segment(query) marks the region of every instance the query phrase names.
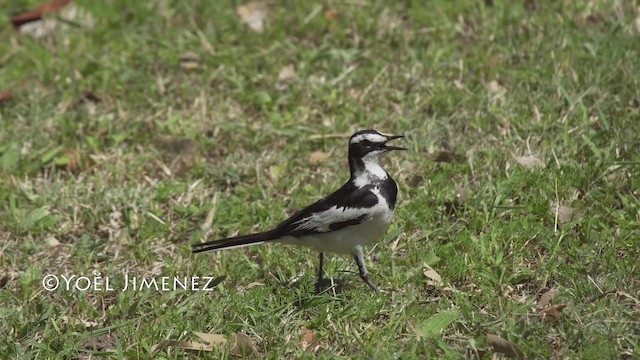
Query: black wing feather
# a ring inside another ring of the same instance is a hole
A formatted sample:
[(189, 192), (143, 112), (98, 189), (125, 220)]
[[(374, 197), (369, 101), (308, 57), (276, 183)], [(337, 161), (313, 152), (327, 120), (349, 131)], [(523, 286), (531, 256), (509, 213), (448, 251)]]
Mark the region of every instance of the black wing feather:
[[(327, 197), (322, 199), (299, 211), (276, 227), (273, 232), (281, 236), (291, 236), (295, 237), (320, 233), (322, 232), (314, 229), (301, 229), (295, 230), (298, 226), (297, 222), (316, 213), (325, 211), (335, 206), (344, 210), (348, 208), (368, 208), (378, 204), (378, 197), (367, 188), (357, 188), (352, 182), (348, 182), (341, 188)], [(360, 216), (357, 218), (351, 219), (328, 225), (331, 231), (338, 230), (348, 226), (359, 224), (366, 220), (366, 216)]]
[[(230, 247), (247, 244), (277, 240), (283, 237), (288, 236), (297, 237), (301, 236), (321, 233), (321, 231), (314, 229), (297, 229), (298, 225), (297, 222), (316, 213), (325, 211), (335, 206), (344, 210), (348, 208), (365, 208), (372, 207), (378, 203), (378, 197), (366, 187), (358, 188), (350, 180), (338, 190), (332, 194), (310, 205), (296, 213), (272, 230), (260, 233), (239, 236), (211, 241), (205, 243), (193, 244), (193, 253), (221, 250)], [(356, 218), (341, 221), (327, 225), (330, 231), (335, 231), (350, 226), (359, 224), (367, 220), (365, 215), (361, 215)]]

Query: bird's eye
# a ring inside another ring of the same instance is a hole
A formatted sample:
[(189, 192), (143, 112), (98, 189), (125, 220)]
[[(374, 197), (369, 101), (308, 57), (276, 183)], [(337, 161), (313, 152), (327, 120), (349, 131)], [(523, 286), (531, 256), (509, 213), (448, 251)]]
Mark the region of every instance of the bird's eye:
[(372, 144), (371, 141), (364, 139), (366, 140), (362, 140), (361, 143), (365, 146), (370, 146)]

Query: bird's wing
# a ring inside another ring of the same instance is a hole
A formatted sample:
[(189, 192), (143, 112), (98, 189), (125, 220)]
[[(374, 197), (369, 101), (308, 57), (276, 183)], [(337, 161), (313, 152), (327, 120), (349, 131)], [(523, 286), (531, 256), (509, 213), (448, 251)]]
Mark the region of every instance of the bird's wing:
[(364, 222), (370, 219), (368, 209), (376, 205), (379, 200), (376, 194), (365, 188), (358, 188), (350, 182), (337, 191), (298, 212), (277, 226), (274, 232), (281, 237), (288, 236), (298, 237), (301, 236), (335, 231), (352, 225), (356, 225)]

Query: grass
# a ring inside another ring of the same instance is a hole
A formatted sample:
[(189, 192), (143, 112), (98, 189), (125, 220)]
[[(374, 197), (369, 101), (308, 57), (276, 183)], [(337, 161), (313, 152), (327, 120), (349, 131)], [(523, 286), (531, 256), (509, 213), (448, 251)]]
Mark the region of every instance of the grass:
[[(236, 1), (77, 2), (86, 13), (40, 39), (13, 31), (8, 17), (38, 5), (41, 1), (12, 1), (0, 3), (0, 88), (13, 91), (13, 100), (0, 105), (0, 334), (0, 358), (135, 358), (232, 357), (229, 347), (197, 352), (170, 346), (152, 354), (151, 347), (163, 340), (195, 340), (194, 332), (249, 335), (261, 356), (273, 358), (491, 358), (490, 333), (517, 344), (528, 358), (634, 358), (640, 353), (640, 246), (640, 156), (639, 11), (628, 1), (526, 1), (522, 2), (376, 1), (302, 2), (272, 1), (264, 33), (251, 32), (235, 14)], [(366, 250), (371, 277), (385, 292), (374, 295), (359, 279), (351, 259), (330, 255), (326, 273), (344, 285), (318, 295), (314, 293), (316, 254), (304, 249), (276, 246), (255, 247), (209, 255), (190, 255), (190, 243), (268, 228), (299, 208), (338, 187), (346, 178), (346, 139), (312, 137), (368, 128), (406, 135), (407, 153), (389, 155), (386, 167), (402, 189), (394, 223), (382, 243)], [(212, 291), (44, 291), (42, 281), (46, 274), (93, 276), (110, 276), (114, 288), (121, 288), (126, 274), (140, 276), (213, 276), (218, 283)], [(541, 317), (537, 305), (549, 288), (558, 290), (550, 305), (567, 305), (558, 315)], [(318, 351), (304, 352), (302, 327), (310, 329)], [(286, 65), (294, 65), (296, 78), (282, 81), (278, 76)], [(329, 160), (312, 163), (308, 157), (317, 150), (329, 154)], [(442, 277), (441, 283), (424, 274), (430, 268)]]

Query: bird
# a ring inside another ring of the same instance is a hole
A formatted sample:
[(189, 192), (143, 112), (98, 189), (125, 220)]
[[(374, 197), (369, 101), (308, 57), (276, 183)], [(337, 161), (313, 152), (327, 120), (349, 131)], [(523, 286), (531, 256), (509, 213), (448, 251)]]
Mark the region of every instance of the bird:
[(323, 281), (323, 265), (325, 252), (351, 255), (357, 264), (360, 277), (374, 292), (379, 292), (378, 287), (371, 281), (365, 264), (363, 247), (378, 241), (383, 237), (392, 222), (398, 195), (398, 185), (380, 165), (381, 156), (391, 151), (408, 149), (386, 144), (391, 140), (403, 138), (403, 135), (392, 136), (383, 134), (375, 130), (363, 130), (355, 133), (349, 138), (348, 159), (350, 179), (336, 191), (297, 212), (270, 230), (251, 234), (231, 237), (192, 245), (194, 253), (212, 252), (268, 243), (280, 243), (306, 246), (319, 252), (319, 263), (316, 287), (318, 292)]

